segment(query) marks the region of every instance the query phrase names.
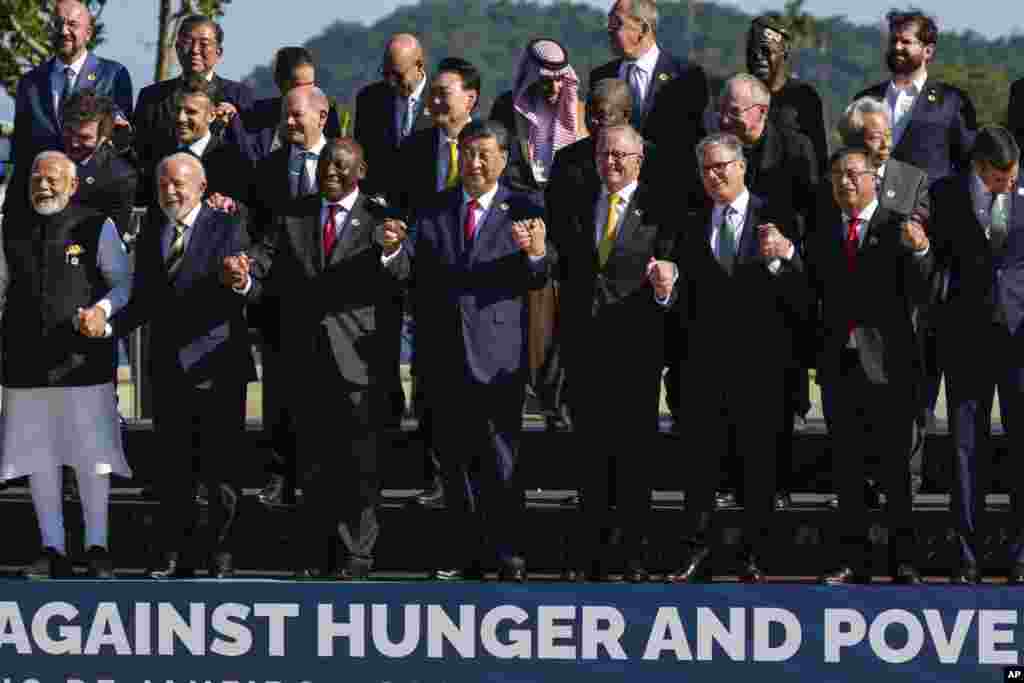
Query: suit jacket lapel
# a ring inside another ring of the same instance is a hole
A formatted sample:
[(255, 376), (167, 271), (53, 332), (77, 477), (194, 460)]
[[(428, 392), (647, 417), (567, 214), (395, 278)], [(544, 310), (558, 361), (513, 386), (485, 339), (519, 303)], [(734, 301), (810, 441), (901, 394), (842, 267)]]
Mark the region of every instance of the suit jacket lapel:
[(203, 205), (189, 231), (190, 233), (181, 265), (174, 279), (175, 287), (179, 288), (190, 282), (204, 260), (209, 246), (203, 225), (210, 216), (212, 209)]
[(98, 60), (92, 52), (89, 52), (83, 66), (81, 73), (77, 76), (75, 85), (73, 92), (77, 93), (85, 89), (95, 89), (97, 78)]
[(759, 220), (760, 201), (752, 193), (749, 199), (747, 211), (744, 218), (744, 224), (737, 252), (736, 264), (743, 264), (755, 261), (758, 255), (758, 237), (756, 233), (756, 227)]
[(45, 113), (53, 123), (55, 130), (60, 131), (60, 125), (55, 106), (51, 80), (51, 75), (55, 59), (55, 57), (46, 63), (48, 67), (37, 71), (38, 84), (37, 85), (42, 101), (42, 105)]
[(529, 161), (530, 157), (529, 150), (529, 142), (530, 136), (529, 123), (523, 116), (513, 109), (513, 115), (516, 127), (516, 132), (519, 142), (523, 163), (531, 178), (533, 178), (533, 168)]
[(361, 235), (370, 227), (372, 218), (365, 208), (366, 197), (360, 194), (351, 212), (347, 212), (340, 236), (335, 242), (327, 259), (328, 265), (333, 264), (341, 260), (351, 252), (353, 245), (357, 244)]
[(655, 67), (654, 73), (650, 74), (650, 79), (645, 97), (643, 114), (645, 119), (651, 110), (657, 94), (663, 84), (669, 82), (675, 75), (671, 60), (665, 51), (661, 50), (657, 61)]
[(475, 234), (469, 249), (469, 260), (472, 264), (480, 250), (481, 243), (485, 240), (489, 240), (499, 224), (503, 225), (507, 214), (508, 207), (505, 201), (508, 193), (504, 186), (499, 185), (498, 190), (492, 199), (490, 207), (482, 224), (476, 227)]

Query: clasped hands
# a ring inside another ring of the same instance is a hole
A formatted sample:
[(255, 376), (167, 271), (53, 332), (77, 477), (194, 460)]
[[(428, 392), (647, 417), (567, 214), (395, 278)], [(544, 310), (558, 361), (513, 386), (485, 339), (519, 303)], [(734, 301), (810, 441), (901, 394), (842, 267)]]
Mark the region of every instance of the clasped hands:
[(106, 334), (107, 317), (104, 309), (98, 304), (86, 309), (81, 308), (77, 309), (77, 315), (75, 319), (75, 325), (78, 332), (84, 336), (91, 338), (103, 338)]
[(929, 248), (930, 244), (925, 229), (916, 215), (911, 215), (902, 223), (900, 239), (902, 244), (908, 249), (914, 252), (922, 252)]
[(757, 226), (757, 230), (760, 256), (768, 263), (780, 259), (789, 259), (794, 249), (793, 243), (784, 236), (776, 224), (772, 223), (767, 223)]
[(379, 229), (377, 242), (383, 247), (383, 256), (389, 256), (397, 252), (403, 241), (407, 240), (408, 230), (406, 225), (403, 221), (396, 219), (386, 219)]
[(249, 257), (244, 253), (226, 257), (223, 261), (223, 266), (221, 276), (222, 283), (227, 287), (237, 290), (243, 290), (247, 287), (249, 282), (250, 262)]
[(546, 255), (546, 227), (542, 218), (533, 218), (531, 219), (513, 221), (512, 228), (513, 237), (518, 247), (531, 257), (540, 259)]

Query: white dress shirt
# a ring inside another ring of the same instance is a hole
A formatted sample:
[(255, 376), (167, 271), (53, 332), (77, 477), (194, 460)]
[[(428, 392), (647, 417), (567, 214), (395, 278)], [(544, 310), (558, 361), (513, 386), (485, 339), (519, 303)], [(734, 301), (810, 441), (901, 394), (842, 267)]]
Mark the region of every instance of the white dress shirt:
[(65, 68), (70, 67), (72, 70), (72, 88), (76, 88), (78, 79), (84, 68), (84, 64), (88, 56), (88, 50), (82, 56), (70, 64), (66, 64), (57, 57), (53, 58), (51, 66), (51, 87), (54, 106), (54, 111), (59, 112), (65, 80)]
[[(595, 244), (600, 244), (605, 234), (611, 193), (609, 193), (606, 187), (603, 187), (595, 209)], [(616, 208), (615, 233), (617, 237), (627, 205), (638, 186), (638, 181), (634, 181), (615, 193), (620, 199)]]
[(403, 127), (405, 122), (406, 113), (410, 107), (413, 109), (413, 126), (416, 117), (420, 111), (420, 107), (427, 80), (424, 76), (412, 94), (407, 98), (396, 95), (395, 118), (395, 130), (398, 131), (398, 138), (401, 142), (410, 131), (404, 131)]
[[(499, 185), (496, 184), (493, 188), (476, 199), (477, 204), (474, 210), (476, 235), (478, 235), (483, 226), (490, 211), (493, 200), (498, 190)], [(460, 231), (465, 224), (468, 204), (472, 198), (463, 190), (462, 204), (459, 213), (460, 223)]]
[[(319, 156), (326, 145), (326, 139), (322, 133), (319, 139), (310, 149), (304, 149), (293, 144), (291, 148), (289, 162), (289, 168), (292, 168), (292, 164), (297, 156), (301, 153), (306, 152), (310, 152)], [(304, 163), (306, 172), (310, 180), (310, 186), (314, 191), (318, 190), (316, 177), (318, 158), (307, 158)]]
[[(993, 201), (993, 195), (983, 181), (976, 173), (972, 172), (971, 191), (972, 201), (974, 210), (980, 224), (985, 230), (986, 238), (990, 238), (991, 224), (992, 219), (991, 212)], [(1010, 203), (1010, 196), (1003, 200), (1007, 203), (1007, 210), (1009, 210)]]
[(208, 130), (205, 135), (199, 139), (188, 145), (188, 149), (199, 158), (202, 159), (206, 149), (211, 141), (212, 137), (211, 133)]
[[(638, 88), (640, 102), (645, 102), (649, 88), (660, 54), (660, 48), (655, 44), (643, 55), (635, 60), (622, 59), (619, 69), (618, 78), (627, 82), (631, 90)], [(629, 66), (635, 64), (636, 68), (632, 83), (630, 79)]]
[(342, 230), (360, 194), (357, 186), (357, 188), (337, 202), (330, 202), (324, 197), (321, 202), (321, 212), (319, 225), (322, 226), (326, 223), (329, 215), (329, 206), (334, 204), (340, 207), (340, 210), (336, 213), (334, 226), (335, 230), (335, 240), (340, 239)]
[(923, 89), (927, 76), (923, 75), (916, 79), (905, 89), (898, 88), (891, 80), (886, 94), (886, 101), (888, 105), (892, 124), (892, 134), (893, 146), (897, 145), (906, 129), (910, 119), (910, 114), (918, 97)]
[(750, 196), (749, 191), (745, 188), (729, 205), (715, 203), (711, 218), (711, 229), (710, 246), (713, 253), (720, 262), (722, 256), (719, 251), (720, 233), (723, 215), (727, 206), (731, 207), (732, 211), (726, 219), (733, 230), (734, 236), (734, 243), (738, 251), (742, 237)]

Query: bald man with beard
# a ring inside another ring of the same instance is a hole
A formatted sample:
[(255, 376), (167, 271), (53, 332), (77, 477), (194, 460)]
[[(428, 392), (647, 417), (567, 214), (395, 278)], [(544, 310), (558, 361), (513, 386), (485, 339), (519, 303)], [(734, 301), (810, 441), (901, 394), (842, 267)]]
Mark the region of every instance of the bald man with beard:
[(363, 184), (365, 192), (388, 194), (394, 187), (388, 185), (388, 179), (394, 179), (399, 146), (411, 132), (431, 126), (431, 120), (427, 110), (427, 86), (430, 81), (426, 72), (424, 51), (418, 39), (410, 34), (397, 34), (388, 41), (379, 71), (383, 79), (365, 87), (357, 93), (354, 136), (366, 152), (367, 177)]

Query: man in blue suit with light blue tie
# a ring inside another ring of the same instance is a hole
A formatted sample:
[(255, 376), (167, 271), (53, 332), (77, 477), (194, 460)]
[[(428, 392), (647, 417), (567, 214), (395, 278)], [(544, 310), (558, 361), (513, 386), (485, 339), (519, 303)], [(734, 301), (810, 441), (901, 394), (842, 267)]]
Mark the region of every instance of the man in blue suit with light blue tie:
[[(932, 187), (932, 221), (944, 283), (938, 314), (939, 353), (947, 374), (948, 410), (955, 451), (953, 501), (960, 547), (960, 563), (951, 576), (954, 583), (968, 584), (980, 581), (980, 541), (984, 536), (977, 523), (984, 512), (991, 460), (990, 419), (994, 390), (998, 387), (1003, 426), (1009, 437), (1014, 475), (1010, 480), (1017, 482), (1022, 471), (1021, 456), (1022, 435), (1015, 421), (1024, 403), (1024, 360), (1020, 352), (1024, 314), (1024, 196), (1017, 183), (1020, 151), (1010, 131), (995, 125), (980, 130), (972, 154), (972, 170), (941, 180)], [(1024, 539), (1018, 534), (1008, 565), (1009, 583), (1024, 585)], [(1014, 514), (1020, 517), (1022, 501), (1016, 490), (1013, 497)]]
[(483, 516), (487, 521), (486, 533), (499, 561), (499, 580), (524, 581), (527, 575), (517, 540), (524, 495), (516, 480), (522, 411), (527, 371), (527, 292), (544, 287), (556, 257), (548, 246), (541, 208), (525, 196), (497, 183), (508, 161), (508, 133), (498, 122), (472, 122), (458, 134), (460, 184), (439, 194), (416, 218), (413, 265), (415, 309), (422, 322), (417, 330), (417, 352), (429, 386), (444, 387), (443, 399), (434, 404), (435, 439), (440, 455), (448, 509), (453, 518), (443, 553), (449, 568), (434, 571), (434, 578), (441, 580), (482, 578)]
[(23, 202), (27, 196), (25, 186), (33, 159), (41, 151), (62, 149), (61, 107), (72, 94), (88, 89), (99, 95), (110, 97), (117, 107), (117, 121), (126, 123), (132, 112), (133, 93), (129, 71), (118, 62), (98, 57), (87, 49), (87, 45), (93, 36), (94, 19), (84, 4), (75, 0), (60, 0), (55, 6), (52, 21), (52, 45), (54, 56), (27, 73), (19, 80), (15, 109), (15, 134), (13, 143), (14, 171), (4, 207), (4, 214), (12, 213), (12, 201)]

